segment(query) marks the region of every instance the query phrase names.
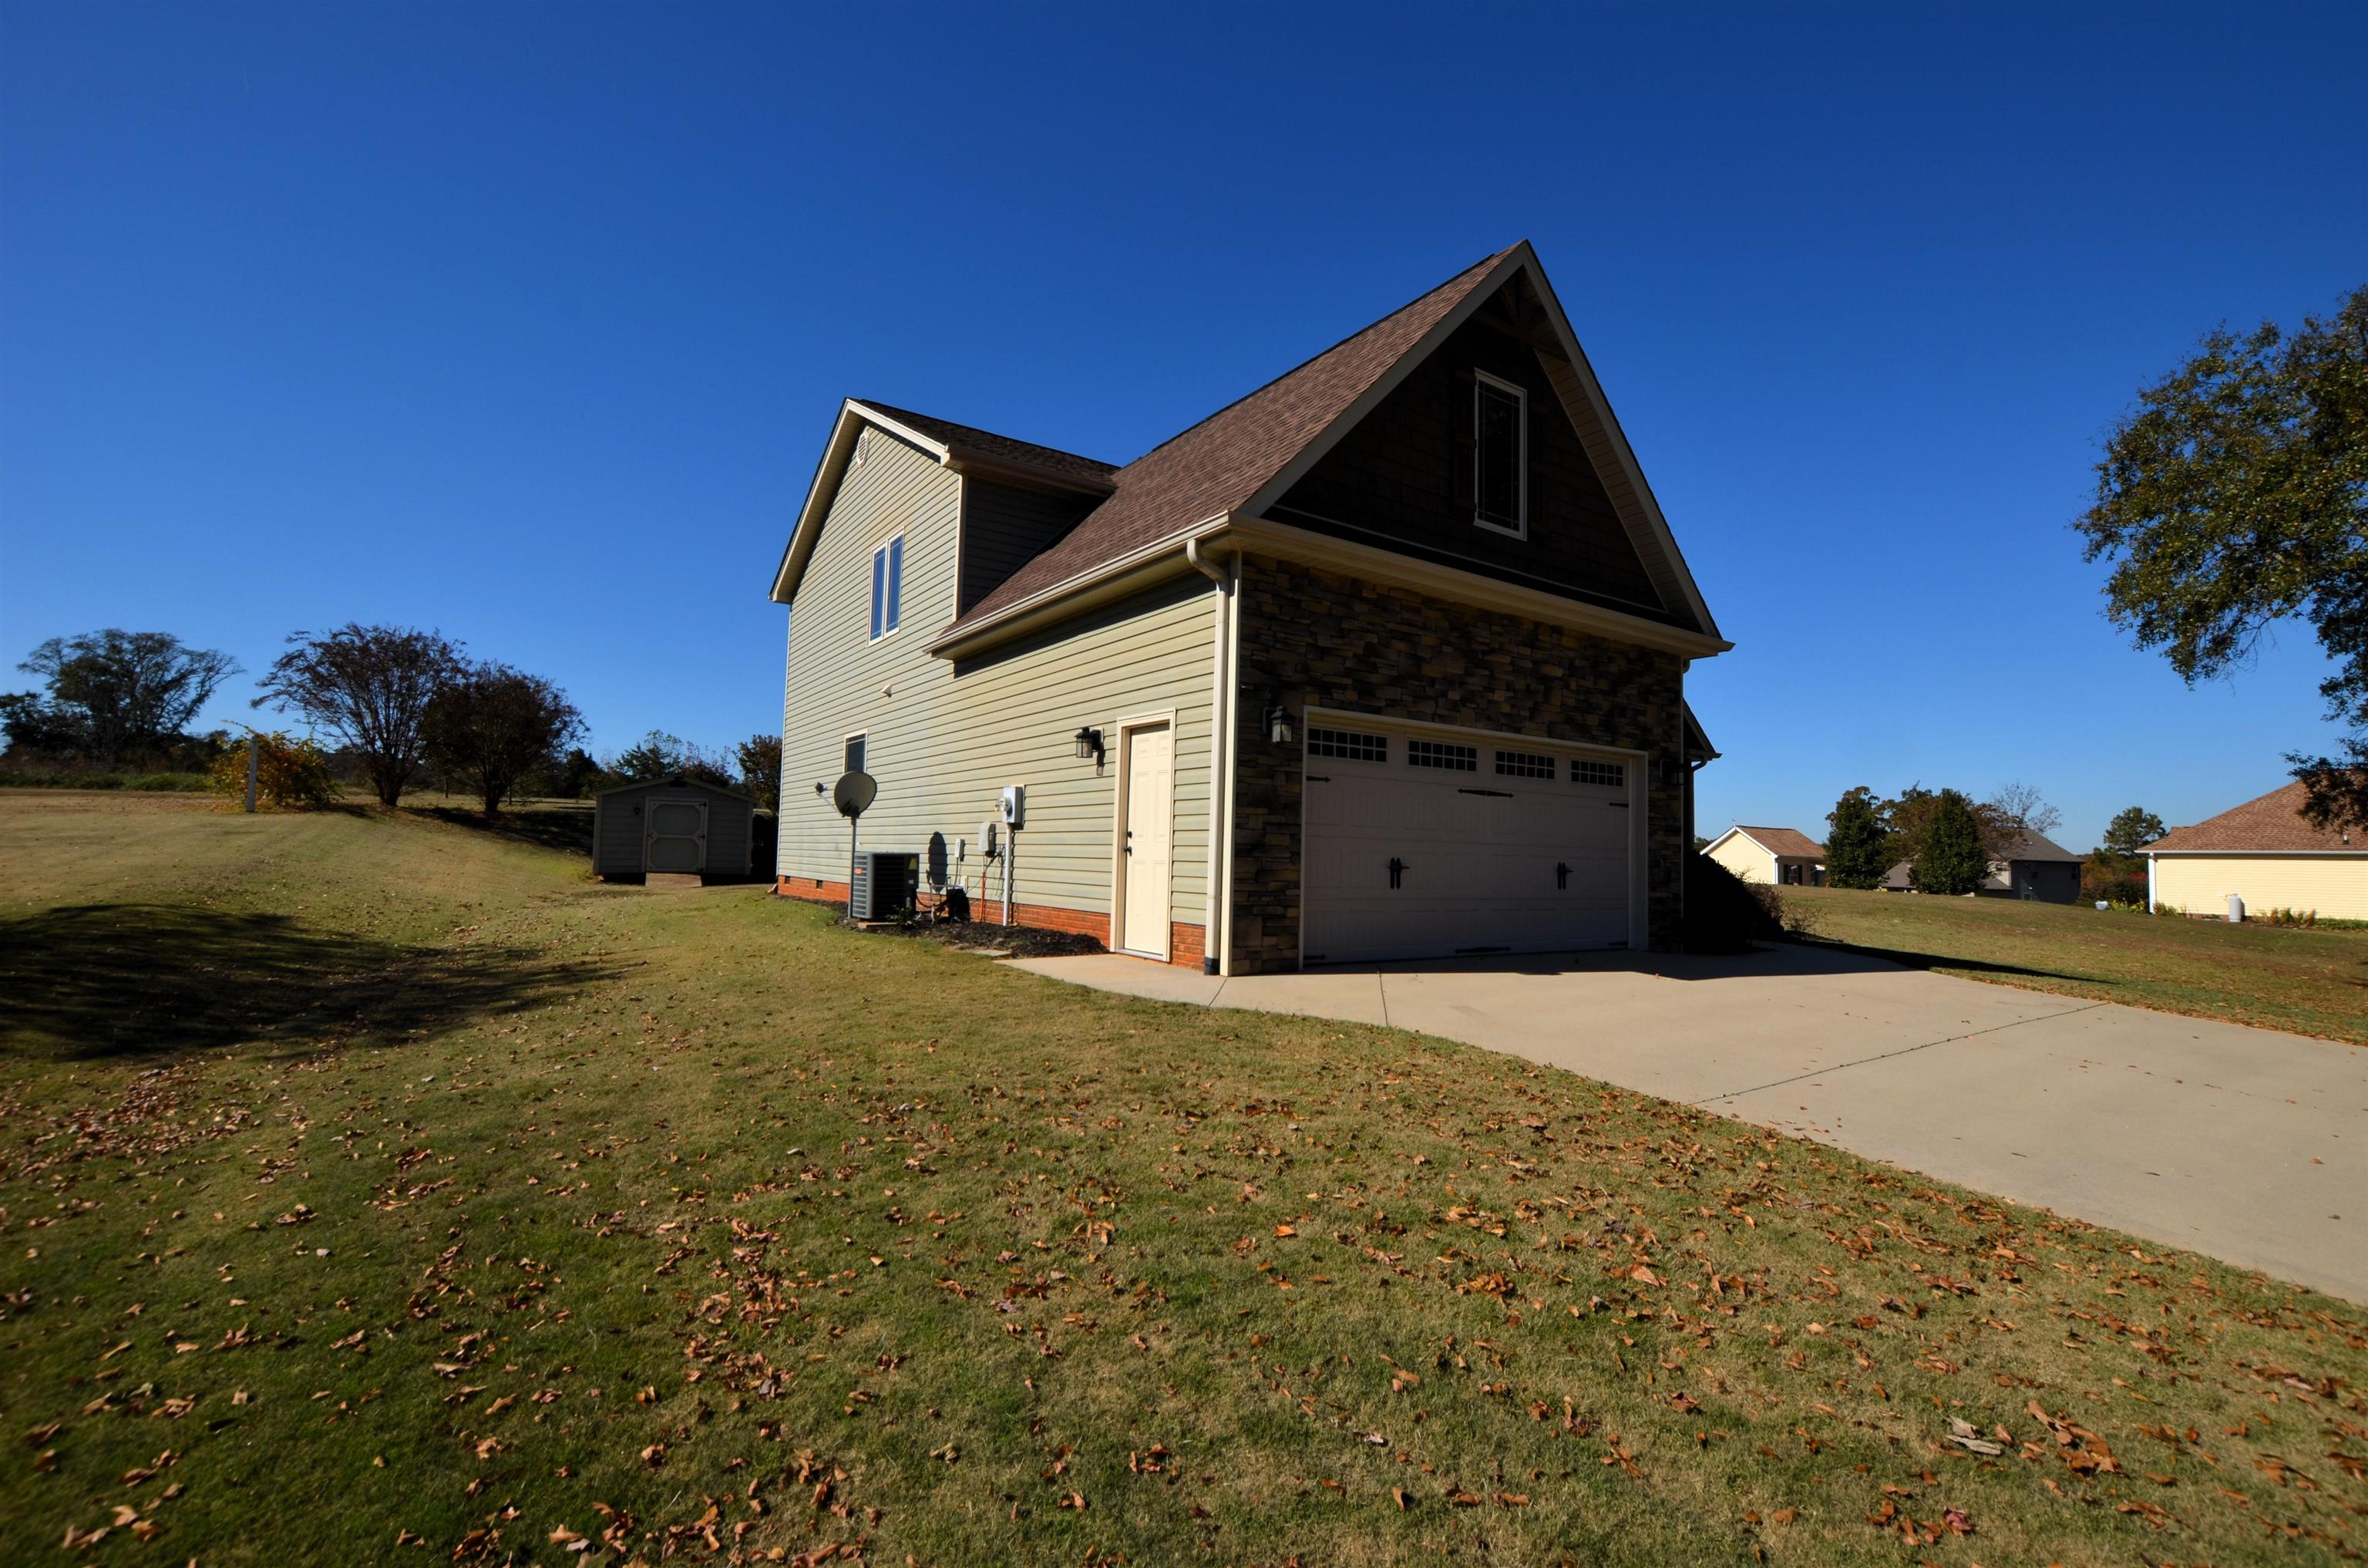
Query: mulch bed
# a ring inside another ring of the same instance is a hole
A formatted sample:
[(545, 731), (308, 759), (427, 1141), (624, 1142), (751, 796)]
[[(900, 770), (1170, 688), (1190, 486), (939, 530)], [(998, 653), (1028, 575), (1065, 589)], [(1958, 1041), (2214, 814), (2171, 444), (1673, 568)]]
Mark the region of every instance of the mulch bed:
[(1047, 958), (1106, 952), (1104, 944), (1087, 936), (1019, 926), (1007, 927), (991, 922), (969, 921), (919, 922), (908, 924), (855, 922), (843, 915), (836, 923), (844, 928), (867, 934), (910, 937), (938, 941), (959, 950), (1012, 958)]

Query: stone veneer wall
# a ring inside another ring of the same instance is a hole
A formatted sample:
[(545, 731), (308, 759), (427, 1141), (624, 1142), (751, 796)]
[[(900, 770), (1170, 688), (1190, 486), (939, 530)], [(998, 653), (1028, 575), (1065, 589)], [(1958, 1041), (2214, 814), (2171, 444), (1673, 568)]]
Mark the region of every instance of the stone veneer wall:
[[(1298, 967), (1304, 709), (1309, 704), (1550, 739), (1647, 750), (1649, 912), (1652, 946), (1674, 946), (1681, 915), (1684, 836), (1682, 657), (1422, 596), (1291, 562), (1256, 558), (1245, 562), (1241, 588), (1231, 945), (1237, 973), (1271, 972)], [(1281, 747), (1269, 742), (1261, 715), (1270, 691), (1292, 713), (1294, 741)]]

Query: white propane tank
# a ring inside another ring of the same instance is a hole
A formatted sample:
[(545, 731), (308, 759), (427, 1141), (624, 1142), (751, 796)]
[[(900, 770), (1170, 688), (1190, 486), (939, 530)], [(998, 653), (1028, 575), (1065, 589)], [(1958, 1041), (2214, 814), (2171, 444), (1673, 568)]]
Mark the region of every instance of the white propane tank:
[(2227, 908), (2226, 918), (2229, 923), (2242, 923), (2246, 918), (2244, 903), (2240, 895), (2231, 894), (2227, 896)]

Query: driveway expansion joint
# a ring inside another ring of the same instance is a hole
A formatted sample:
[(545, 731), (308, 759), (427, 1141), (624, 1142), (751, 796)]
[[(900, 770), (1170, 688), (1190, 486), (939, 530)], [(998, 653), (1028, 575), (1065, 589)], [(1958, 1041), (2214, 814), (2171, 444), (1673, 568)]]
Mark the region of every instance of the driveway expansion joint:
[(2044, 1021), (2065, 1017), (2112, 1005), (2102, 1002), (2093, 1003), (2011, 1021), (1983, 1029), (1941, 1038), (1787, 1076), (1746, 1088), (1725, 1092), (1689, 1103), (1697, 1108), (1807, 1080), (1930, 1050), (1939, 1046), (2004, 1032)]

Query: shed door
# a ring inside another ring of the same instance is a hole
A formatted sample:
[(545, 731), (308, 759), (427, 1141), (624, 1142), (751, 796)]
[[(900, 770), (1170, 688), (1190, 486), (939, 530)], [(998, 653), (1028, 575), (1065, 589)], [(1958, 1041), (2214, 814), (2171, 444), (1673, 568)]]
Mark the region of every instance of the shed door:
[(706, 857), (708, 803), (703, 800), (654, 798), (649, 803), (645, 819), (644, 870), (653, 872), (696, 873), (703, 871)]
[(1305, 777), (1304, 948), (1308, 963), (1434, 957), (1479, 952), (1553, 952), (1626, 945), (1629, 938), (1629, 791), (1625, 768), (1538, 747), (1509, 752), (1500, 771), (1497, 747), (1483, 737), (1363, 734), (1312, 722)]

